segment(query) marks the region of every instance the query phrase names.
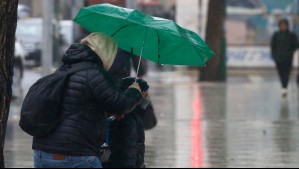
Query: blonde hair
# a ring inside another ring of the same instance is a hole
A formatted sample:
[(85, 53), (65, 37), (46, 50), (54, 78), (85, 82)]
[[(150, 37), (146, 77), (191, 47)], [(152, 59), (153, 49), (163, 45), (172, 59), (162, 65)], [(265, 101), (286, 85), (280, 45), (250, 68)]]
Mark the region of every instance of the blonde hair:
[(118, 45), (114, 39), (104, 34), (100, 33), (93, 33), (81, 40), (81, 43), (86, 45), (90, 47), (98, 56), (102, 61), (103, 63), (104, 68), (107, 72), (111, 68), (114, 61), (115, 60), (118, 49)]

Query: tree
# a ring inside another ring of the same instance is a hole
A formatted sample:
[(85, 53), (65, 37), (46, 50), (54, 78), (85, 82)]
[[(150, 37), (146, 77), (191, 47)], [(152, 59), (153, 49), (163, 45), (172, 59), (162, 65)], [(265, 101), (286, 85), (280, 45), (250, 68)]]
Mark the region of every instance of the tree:
[(224, 25), (225, 27), (226, 9), (226, 0), (209, 0), (208, 15), (207, 27), (206, 34), (206, 40), (207, 44), (211, 47), (216, 54), (212, 59), (207, 62), (207, 66), (203, 69), (201, 71), (200, 77), (200, 81), (225, 81), (226, 79), (226, 47), (225, 32)]
[(17, 19), (17, 12), (18, 0), (0, 0), (0, 144), (1, 142), (0, 149), (0, 167), (3, 168), (5, 167), (4, 160), (4, 144), (6, 131), (7, 121), (9, 113), (10, 104), (12, 92), (12, 88), (13, 68), (14, 48), (15, 42), (15, 34)]

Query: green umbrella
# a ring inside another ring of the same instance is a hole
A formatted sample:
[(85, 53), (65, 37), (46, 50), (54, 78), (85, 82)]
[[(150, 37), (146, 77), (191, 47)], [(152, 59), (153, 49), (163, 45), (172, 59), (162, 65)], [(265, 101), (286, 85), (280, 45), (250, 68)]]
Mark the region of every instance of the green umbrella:
[(152, 17), (135, 10), (118, 7), (110, 4), (101, 4), (82, 8), (74, 21), (82, 26), (91, 32), (99, 32), (104, 33), (114, 38), (118, 42), (119, 48), (143, 57), (159, 64), (174, 65), (204, 66), (207, 60), (208, 60), (215, 54), (202, 39), (195, 33), (179, 26), (175, 22), (157, 17)]

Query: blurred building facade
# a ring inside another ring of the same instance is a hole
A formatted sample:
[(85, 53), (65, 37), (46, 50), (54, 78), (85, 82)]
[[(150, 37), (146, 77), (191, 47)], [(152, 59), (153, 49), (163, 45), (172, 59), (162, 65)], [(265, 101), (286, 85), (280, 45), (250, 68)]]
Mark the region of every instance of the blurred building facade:
[[(299, 35), (299, 9), (298, 0), (227, 0), (227, 7), (226, 34), (228, 47), (227, 50), (227, 63), (228, 67), (245, 68), (273, 68), (274, 66), (270, 50), (270, 43), (273, 33), (278, 30), (278, 21), (284, 18), (288, 19), (290, 23), (291, 29)], [(200, 0), (196, 1), (190, 0), (177, 0), (176, 5), (176, 15), (177, 23), (182, 26), (192, 30), (200, 35), (204, 38), (206, 29), (207, 15), (209, 0)], [(296, 60), (294, 65), (298, 65), (298, 60)]]
[[(77, 8), (75, 4), (79, 4), (83, 5), (80, 7), (86, 6), (103, 3), (109, 3), (123, 7), (127, 7), (128, 5), (127, 4), (131, 2), (136, 3), (136, 7), (146, 13), (157, 16), (165, 17), (173, 19), (174, 17), (174, 13), (173, 13), (175, 8), (176, 0), (53, 0), (53, 2), (55, 6), (55, 10), (56, 16), (57, 14), (60, 19), (72, 19), (72, 12), (73, 8)], [(37, 1), (31, 0), (20, 0), (19, 3), (28, 6), (30, 9), (30, 17), (42, 17), (42, 0)]]
[[(274, 65), (271, 59), (271, 55), (269, 47), (269, 43), (272, 35), (278, 29), (277, 24), (281, 18), (286, 18), (290, 21), (292, 29), (299, 34), (299, 7), (298, 0), (227, 0), (227, 14), (226, 31), (228, 46), (227, 62), (229, 67), (273, 67)], [(196, 32), (204, 38), (206, 26), (208, 5), (209, 0), (123, 0), (53, 0), (55, 7), (54, 15), (57, 20), (69, 20), (73, 19), (82, 6), (86, 6), (101, 3), (111, 3), (123, 7), (136, 8), (148, 14), (159, 17), (175, 20), (180, 25)], [(20, 0), (20, 4), (28, 6), (30, 10), (30, 17), (42, 17), (42, 0), (37, 1), (31, 0)], [(75, 39), (80, 36), (81, 30), (75, 26), (74, 31)]]
[(282, 19), (288, 19), (290, 23), (290, 28), (298, 34), (299, 34), (298, 27), (298, 0), (234, 0), (227, 0), (227, 13), (226, 30), (228, 46), (228, 52), (227, 59), (229, 67), (250, 67), (248, 68), (257, 67), (274, 67), (270, 50), (270, 42), (273, 35), (278, 29), (278, 22)]
[[(56, 18), (60, 19), (61, 20), (71, 19), (72, 15), (72, 10), (74, 7), (74, 2), (75, 0), (69, 1), (71, 0), (53, 0), (54, 6), (55, 11), (54, 11)], [(33, 0), (19, 0), (19, 4), (22, 4), (28, 6), (30, 9), (30, 17), (37, 18), (42, 17), (42, 10), (43, 12), (42, 5), (42, 1), (44, 0), (37, 0), (39, 1)]]
[[(297, 0), (241, 0), (228, 0), (228, 5), (227, 9), (228, 15), (227, 20), (227, 24), (228, 44), (233, 46), (242, 45), (240, 46), (256, 45), (269, 46), (269, 40), (274, 32), (278, 30), (278, 21), (284, 18), (288, 19), (290, 22), (291, 29), (294, 30), (296, 24), (294, 19), (297, 13)], [(239, 31), (238, 35), (235, 33)]]

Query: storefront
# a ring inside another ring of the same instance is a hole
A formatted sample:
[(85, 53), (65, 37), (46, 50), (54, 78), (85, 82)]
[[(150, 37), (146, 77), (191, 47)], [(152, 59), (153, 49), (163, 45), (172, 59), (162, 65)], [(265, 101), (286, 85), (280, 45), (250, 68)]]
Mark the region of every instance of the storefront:
[(247, 68), (259, 67), (263, 68), (268, 67), (274, 67), (274, 65), (270, 50), (270, 42), (274, 32), (278, 30), (278, 21), (285, 18), (289, 20), (291, 29), (297, 33), (298, 25), (296, 17), (298, 8), (298, 4), (297, 0), (241, 0), (228, 0), (227, 12), (226, 33), (228, 43), (227, 62), (229, 67), (249, 67)]
[(268, 46), (271, 38), (274, 32), (278, 30), (278, 21), (284, 18), (289, 19), (291, 28), (293, 31), (295, 27), (294, 18), (297, 9), (296, 0), (275, 0), (277, 1), (269, 0), (228, 0), (228, 4), (227, 11), (228, 14), (227, 19), (226, 28), (228, 40), (228, 45), (233, 46)]

